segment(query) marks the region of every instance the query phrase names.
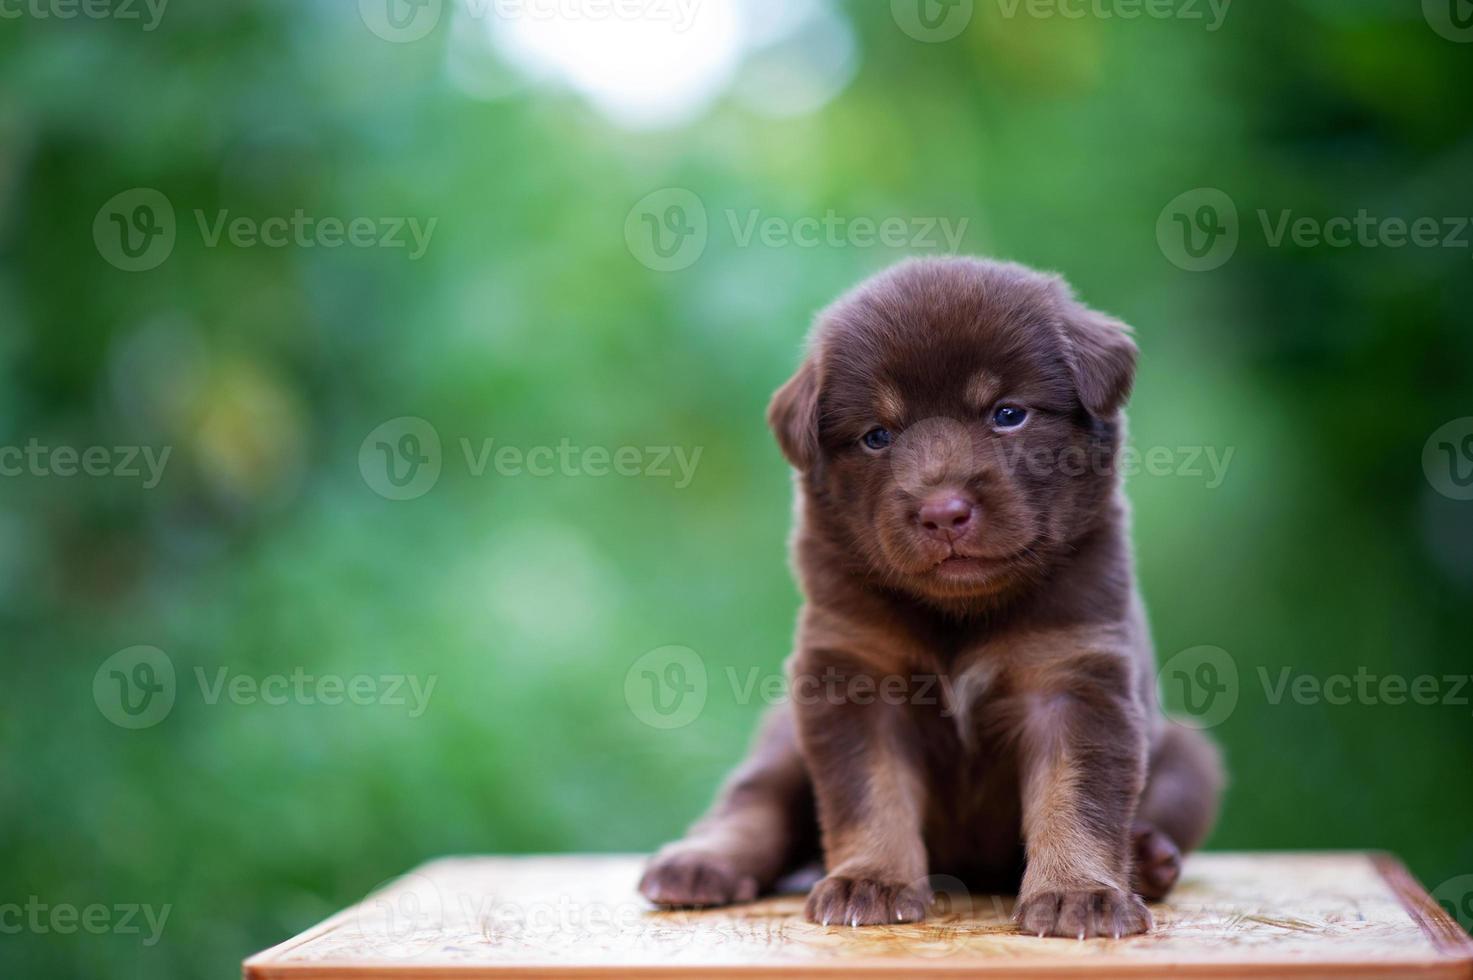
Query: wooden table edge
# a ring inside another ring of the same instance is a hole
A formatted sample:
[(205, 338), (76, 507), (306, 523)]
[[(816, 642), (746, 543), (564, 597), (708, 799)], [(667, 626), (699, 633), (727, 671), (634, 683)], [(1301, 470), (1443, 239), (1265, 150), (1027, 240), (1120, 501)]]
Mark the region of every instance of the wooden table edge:
[(1451, 958), (1462, 958), (1467, 965), (1467, 975), (1473, 978), (1473, 940), (1430, 894), (1397, 857), (1390, 853), (1376, 851), (1368, 854), (1378, 872), (1392, 890), (1403, 907), (1437, 949)]
[[(911, 976), (959, 977), (1016, 976), (1054, 980), (1090, 975), (1098, 980), (1110, 977), (1256, 978), (1401, 977), (1423, 980), (1468, 980), (1471, 962), (1448, 959), (1380, 960), (1374, 963), (1270, 961), (1227, 963), (1182, 959), (1130, 964), (1083, 961), (1064, 963), (1000, 963), (995, 974), (972, 963), (919, 960), (872, 960), (817, 964), (771, 964), (759, 966), (734, 964), (654, 965), (650, 964), (602, 965), (538, 965), (534, 970), (522, 965), (476, 965), (470, 968), (448, 964), (396, 965), (395, 975), (406, 980), (507, 980), (514, 977), (536, 977), (540, 980), (592, 980), (598, 978), (673, 980), (741, 980), (758, 976), (764, 980), (801, 980), (810, 976), (866, 978), (870, 980), (902, 980)], [(333, 963), (244, 965), (243, 980), (363, 980), (366, 971), (382, 967), (381, 961), (343, 961)]]
[[(1186, 958), (1126, 964), (1084, 961), (1066, 963), (1010, 963), (1007, 973), (1042, 978), (1087, 975), (1223, 977), (1241, 976), (1246, 965), (1259, 976), (1321, 977), (1332, 971), (1337, 976), (1386, 976), (1388, 971), (1429, 980), (1473, 980), (1473, 939), (1451, 918), (1395, 855), (1382, 851), (1335, 851), (1322, 854), (1359, 855), (1367, 858), (1440, 955), (1433, 959), (1379, 960), (1375, 963), (1274, 961), (1228, 964)], [(540, 965), (532, 972), (524, 965), (404, 964), (403, 980), (464, 980), (535, 975), (546, 980), (588, 980), (595, 977), (654, 977), (660, 980), (761, 976), (767, 980), (778, 980), (823, 974), (852, 974), (869, 978), (904, 977), (913, 974), (976, 974), (975, 964), (949, 962), (944, 959), (861, 959), (830, 963), (778, 964), (716, 964)], [(383, 967), (380, 961), (341, 960), (311, 964), (281, 962), (281, 955), (330, 931), (353, 914), (361, 902), (340, 911), (301, 934), (252, 955), (242, 963), (242, 980), (362, 980), (363, 971)], [(461, 858), (444, 856), (416, 867), (409, 874)], [(567, 855), (505, 855), (500, 859), (529, 860)], [(600, 854), (593, 857), (624, 858), (619, 854)]]

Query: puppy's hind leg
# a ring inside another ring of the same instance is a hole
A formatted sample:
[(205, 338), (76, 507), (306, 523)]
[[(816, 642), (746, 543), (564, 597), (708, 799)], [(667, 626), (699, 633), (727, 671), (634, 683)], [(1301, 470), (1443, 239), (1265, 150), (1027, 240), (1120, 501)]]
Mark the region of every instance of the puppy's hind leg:
[(1133, 851), (1132, 889), (1142, 897), (1153, 901), (1163, 899), (1179, 878), (1183, 856), (1201, 844), (1216, 819), (1224, 778), (1219, 750), (1201, 732), (1167, 721), (1162, 737), (1150, 757), (1148, 780), (1132, 831)]
[(816, 848), (816, 822), (811, 784), (798, 748), (791, 710), (787, 704), (774, 707), (765, 718), (748, 758), (726, 781), (708, 813), (690, 828), (685, 837), (662, 848), (649, 862), (638, 888), (649, 901), (666, 906), (714, 906), (755, 899)]

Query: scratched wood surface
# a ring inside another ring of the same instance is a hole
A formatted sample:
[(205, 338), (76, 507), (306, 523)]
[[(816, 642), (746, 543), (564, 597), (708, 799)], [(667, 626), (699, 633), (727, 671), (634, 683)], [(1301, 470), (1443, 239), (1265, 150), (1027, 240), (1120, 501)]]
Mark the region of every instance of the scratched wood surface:
[(642, 860), (636, 856), (480, 857), (445, 859), (423, 866), (306, 933), (245, 961), (248, 980), (342, 980), (504, 977), (763, 977), (841, 976), (906, 977), (921, 974), (1023, 973), (1032, 976), (1410, 976), (1473, 979), (1473, 943), (1394, 859), (1382, 855), (1267, 853), (1194, 855), (1170, 901), (1153, 907), (1158, 928), (1146, 936), (1083, 942), (1016, 935), (1008, 922), (1012, 899), (965, 893), (958, 882), (938, 881), (939, 901), (926, 923), (861, 928), (813, 926), (802, 919), (802, 896), (781, 896), (730, 909), (663, 912), (651, 909), (634, 891)]

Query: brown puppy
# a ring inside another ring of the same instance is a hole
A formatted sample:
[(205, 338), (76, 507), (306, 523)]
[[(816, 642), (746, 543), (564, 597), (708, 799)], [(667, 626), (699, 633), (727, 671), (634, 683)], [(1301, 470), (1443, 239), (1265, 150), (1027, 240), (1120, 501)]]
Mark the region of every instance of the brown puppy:
[(800, 613), (787, 702), (771, 710), (750, 756), (725, 785), (709, 813), (650, 861), (640, 891), (658, 905), (706, 906), (751, 899), (820, 850), (827, 873), (807, 898), (811, 921), (857, 925), (920, 920), (931, 900), (930, 873), (957, 876), (974, 889), (1019, 891), (1014, 921), (1029, 934), (1075, 937), (1140, 933), (1152, 923), (1141, 897), (1160, 899), (1175, 882), (1182, 853), (1200, 844), (1215, 816), (1222, 780), (1216, 750), (1199, 733), (1168, 723), (1155, 703), (1153, 649), (1133, 578), (1125, 503), (1114, 467), (1137, 353), (1125, 325), (1078, 304), (1062, 281), (1012, 264), (956, 259), (907, 262), (861, 285), (820, 316), (804, 363), (773, 399), (768, 420), (796, 473), (800, 507), (793, 556), (808, 601)]

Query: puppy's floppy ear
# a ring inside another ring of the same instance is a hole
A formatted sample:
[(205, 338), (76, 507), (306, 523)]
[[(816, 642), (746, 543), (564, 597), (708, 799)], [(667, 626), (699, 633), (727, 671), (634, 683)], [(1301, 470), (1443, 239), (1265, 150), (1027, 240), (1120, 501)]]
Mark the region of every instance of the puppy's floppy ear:
[(1070, 297), (1066, 304), (1062, 319), (1068, 360), (1082, 403), (1089, 412), (1098, 418), (1110, 418), (1118, 412), (1128, 398), (1133, 384), (1138, 350), (1125, 323), (1087, 307)]
[(767, 411), (768, 423), (774, 434), (785, 457), (799, 472), (806, 472), (816, 460), (819, 446), (818, 415), (818, 375), (814, 355), (810, 353), (794, 375), (774, 394)]

